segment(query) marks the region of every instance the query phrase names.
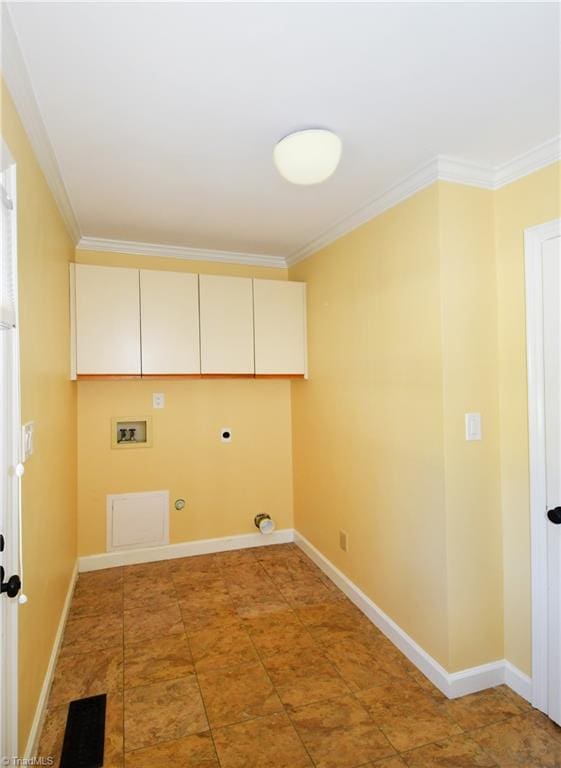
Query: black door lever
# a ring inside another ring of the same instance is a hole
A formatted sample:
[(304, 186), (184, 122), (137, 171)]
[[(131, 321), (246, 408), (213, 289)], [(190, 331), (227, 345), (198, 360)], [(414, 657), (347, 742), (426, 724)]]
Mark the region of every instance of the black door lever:
[(0, 566), (0, 594), (6, 592), (7, 596), (11, 598), (16, 597), (21, 587), (21, 582), (20, 577), (16, 574), (12, 575), (7, 581), (4, 581), (5, 573), (4, 567)]
[(547, 514), (548, 519), (553, 523), (558, 525), (561, 524), (561, 507), (557, 507), (548, 511)]

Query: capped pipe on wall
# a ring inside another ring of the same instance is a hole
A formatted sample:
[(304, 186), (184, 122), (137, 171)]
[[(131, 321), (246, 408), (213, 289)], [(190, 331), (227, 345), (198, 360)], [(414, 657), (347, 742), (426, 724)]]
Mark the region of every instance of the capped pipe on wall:
[(254, 521), (255, 526), (259, 529), (261, 533), (265, 535), (270, 534), (274, 531), (276, 525), (273, 519), (268, 514), (262, 513), (255, 516)]

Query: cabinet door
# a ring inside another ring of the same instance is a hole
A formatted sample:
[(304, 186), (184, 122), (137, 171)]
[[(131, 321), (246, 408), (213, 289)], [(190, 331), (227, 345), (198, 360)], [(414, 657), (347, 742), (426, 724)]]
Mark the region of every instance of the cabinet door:
[(306, 342), (306, 283), (254, 279), (255, 374), (306, 374), (307, 367)]
[(200, 374), (199, 336), (198, 276), (194, 274), (149, 270), (140, 270), (142, 375), (157, 374)]
[(140, 347), (139, 274), (137, 269), (106, 267), (77, 264), (75, 271), (76, 305), (76, 357), (78, 374), (141, 375)]
[(199, 275), (200, 295), (201, 355), (201, 373), (206, 374), (254, 374), (252, 278), (241, 278)]

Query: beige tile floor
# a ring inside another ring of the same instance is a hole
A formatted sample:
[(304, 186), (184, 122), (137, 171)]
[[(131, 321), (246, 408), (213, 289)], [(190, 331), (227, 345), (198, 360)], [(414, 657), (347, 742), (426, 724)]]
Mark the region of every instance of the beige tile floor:
[(68, 704), (72, 699), (106, 692), (108, 696), (105, 755), (105, 768), (307, 768), (374, 768), (561, 768), (561, 730), (504, 686), (448, 702), (294, 545), (283, 545), (112, 569), (79, 576), (52, 688), (38, 755), (59, 758)]

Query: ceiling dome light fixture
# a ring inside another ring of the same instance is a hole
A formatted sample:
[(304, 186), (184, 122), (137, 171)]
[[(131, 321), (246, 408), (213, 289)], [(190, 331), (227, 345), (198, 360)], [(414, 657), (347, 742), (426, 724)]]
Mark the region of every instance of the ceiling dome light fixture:
[(280, 140), (275, 147), (273, 154), (274, 162), (280, 174), (291, 183), (303, 185), (317, 184), (324, 181), (332, 175), (339, 163), (342, 150), (342, 144), (340, 138), (334, 133), (325, 129), (307, 129), (292, 133)]

